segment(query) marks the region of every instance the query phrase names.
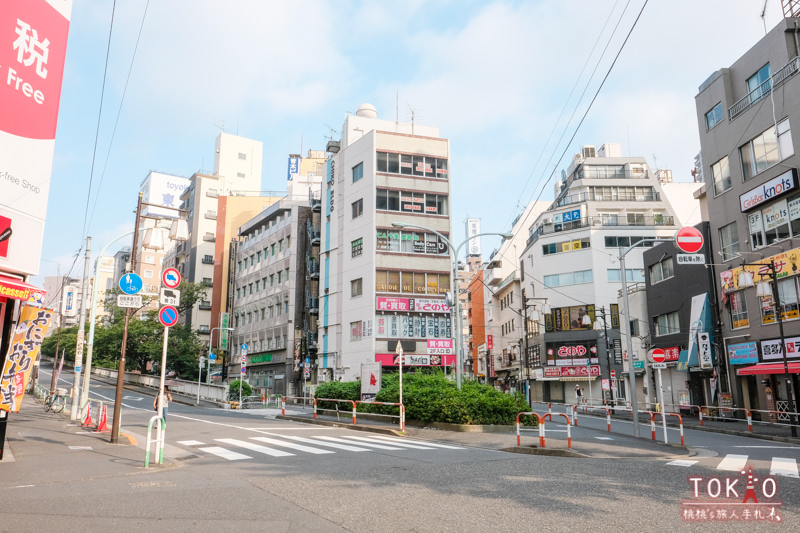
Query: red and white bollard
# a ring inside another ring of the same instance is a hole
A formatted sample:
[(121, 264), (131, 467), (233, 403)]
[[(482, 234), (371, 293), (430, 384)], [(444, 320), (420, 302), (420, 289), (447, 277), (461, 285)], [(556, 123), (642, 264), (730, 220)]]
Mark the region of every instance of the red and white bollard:
[(752, 419), (751, 412), (748, 410), (746, 410), (746, 414), (748, 427), (748, 431), (752, 433), (753, 432), (752, 425)]

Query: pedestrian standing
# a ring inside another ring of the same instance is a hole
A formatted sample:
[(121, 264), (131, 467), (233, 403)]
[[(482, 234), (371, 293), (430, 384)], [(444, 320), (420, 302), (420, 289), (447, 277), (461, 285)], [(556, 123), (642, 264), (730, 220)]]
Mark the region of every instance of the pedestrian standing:
[(576, 403), (581, 405), (583, 397), (583, 392), (580, 386), (576, 384)]
[(167, 386), (165, 384), (163, 394), (157, 395), (154, 399), (153, 406), (155, 411), (158, 411), (158, 402), (160, 397), (162, 408), (162, 417), (165, 424), (166, 422), (169, 401), (172, 401), (172, 397), (170, 392)]

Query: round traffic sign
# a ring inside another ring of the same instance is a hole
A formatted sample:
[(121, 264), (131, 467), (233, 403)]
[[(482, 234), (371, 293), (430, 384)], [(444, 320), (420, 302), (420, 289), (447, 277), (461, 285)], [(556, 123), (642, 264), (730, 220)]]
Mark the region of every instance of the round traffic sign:
[(164, 270), (162, 274), (162, 282), (166, 288), (174, 289), (177, 288), (181, 282), (181, 276), (178, 270), (171, 267)]
[(178, 312), (176, 308), (169, 305), (167, 305), (162, 307), (159, 311), (158, 316), (159, 320), (163, 326), (168, 327), (174, 326), (178, 320)]
[(651, 358), (653, 362), (658, 363), (664, 363), (666, 356), (664, 349), (656, 348), (651, 351)]
[(610, 369), (610, 376), (611, 378), (615, 378), (616, 376), (616, 372), (613, 368), (611, 371)]
[(126, 273), (125, 275), (120, 277), (119, 286), (120, 290), (126, 294), (133, 295), (140, 292), (143, 286), (143, 280), (137, 273)]
[(683, 227), (677, 231), (674, 238), (676, 246), (683, 252), (690, 254), (696, 253), (702, 249), (704, 244), (703, 234), (697, 229), (688, 225), (687, 227)]

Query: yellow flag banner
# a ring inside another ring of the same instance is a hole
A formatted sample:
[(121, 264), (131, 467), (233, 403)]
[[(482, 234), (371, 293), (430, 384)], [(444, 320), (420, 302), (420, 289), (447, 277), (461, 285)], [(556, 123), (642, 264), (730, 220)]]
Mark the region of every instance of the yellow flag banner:
[(18, 412), (31, 373), (45, 335), (53, 319), (54, 311), (49, 309), (43, 309), (31, 306), (23, 306), (20, 313), (20, 317), (7, 355), (0, 380), (0, 410)]

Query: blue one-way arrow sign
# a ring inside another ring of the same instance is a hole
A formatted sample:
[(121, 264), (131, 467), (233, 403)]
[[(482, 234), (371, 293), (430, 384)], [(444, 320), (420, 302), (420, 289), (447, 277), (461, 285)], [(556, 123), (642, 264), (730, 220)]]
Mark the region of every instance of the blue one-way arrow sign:
[(127, 273), (120, 278), (119, 285), (120, 289), (123, 293), (132, 295), (140, 292), (143, 286), (142, 278), (137, 273)]

